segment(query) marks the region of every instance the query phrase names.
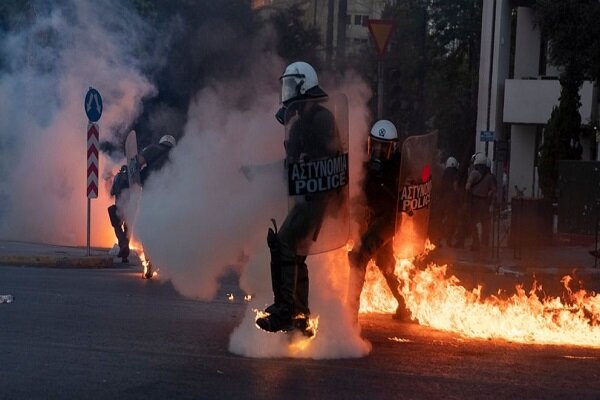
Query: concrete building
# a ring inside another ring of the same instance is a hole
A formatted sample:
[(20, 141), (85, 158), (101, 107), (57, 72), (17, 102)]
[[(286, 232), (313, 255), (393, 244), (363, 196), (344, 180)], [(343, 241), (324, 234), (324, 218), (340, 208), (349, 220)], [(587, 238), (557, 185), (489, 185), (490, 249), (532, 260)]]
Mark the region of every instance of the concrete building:
[[(537, 178), (536, 156), (543, 139), (543, 130), (554, 106), (558, 104), (560, 94), (559, 71), (545, 61), (545, 50), (540, 33), (534, 23), (534, 14), (530, 6), (533, 1), (501, 0), (483, 0), (483, 5), (476, 142), (476, 150), (485, 152), (496, 161), (499, 169), (505, 155), (510, 154), (508, 176), (509, 198), (516, 195), (515, 185), (524, 191), (526, 197), (541, 197)], [(580, 110), (583, 125), (589, 123), (598, 112), (597, 87), (591, 82), (585, 82), (580, 92), (582, 104)], [(589, 138), (582, 141), (584, 159), (589, 159), (591, 143)], [(494, 132), (496, 142), (482, 142), (482, 132)], [(511, 45), (514, 45), (514, 60), (511, 66)], [(493, 152), (496, 143), (498, 152)]]
[[(288, 7), (293, 4), (299, 4), (304, 11), (304, 18), (309, 26), (317, 26), (321, 34), (321, 40), (324, 59), (335, 62), (336, 57), (352, 56), (368, 45), (369, 35), (367, 24), (368, 19), (379, 19), (386, 4), (395, 2), (392, 0), (348, 0), (344, 1), (336, 0), (252, 0), (252, 7), (256, 10), (266, 11), (270, 8)], [(341, 41), (345, 42), (343, 48), (339, 47)], [(340, 22), (344, 24), (344, 30), (339, 26)]]

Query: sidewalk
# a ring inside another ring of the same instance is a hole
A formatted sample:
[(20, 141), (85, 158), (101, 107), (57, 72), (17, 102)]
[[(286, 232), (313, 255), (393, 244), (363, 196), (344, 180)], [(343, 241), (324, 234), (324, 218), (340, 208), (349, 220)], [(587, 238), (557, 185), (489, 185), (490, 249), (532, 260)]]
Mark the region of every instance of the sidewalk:
[[(594, 257), (589, 254), (590, 246), (548, 246), (533, 248), (522, 248), (520, 254), (516, 254), (512, 248), (501, 247), (499, 257), (493, 256), (490, 248), (484, 248), (477, 253), (466, 249), (443, 247), (436, 248), (431, 255), (431, 260), (439, 264), (447, 264), (450, 268), (461, 269), (471, 269), (480, 268), (495, 273), (522, 275), (541, 274), (562, 275), (571, 274), (575, 268), (578, 276), (591, 276), (596, 279), (600, 279), (600, 258), (594, 268)], [(47, 244), (6, 241), (0, 240), (0, 265), (14, 265), (65, 268), (111, 268), (121, 266), (120, 262), (113, 263), (113, 257), (108, 253), (108, 249), (100, 248), (91, 248), (91, 255), (87, 257), (87, 249), (83, 247), (60, 246)]]
[(431, 257), (437, 264), (447, 264), (452, 268), (462, 269), (467, 268), (483, 268), (495, 273), (506, 274), (525, 275), (538, 274), (561, 275), (571, 274), (575, 269), (578, 276), (588, 276), (594, 279), (600, 279), (600, 258), (595, 268), (595, 258), (588, 253), (594, 246), (555, 246), (521, 248), (520, 253), (511, 248), (502, 247), (498, 255), (493, 253), (491, 248), (482, 248), (479, 252), (475, 252), (465, 249), (445, 247), (435, 248)]
[(108, 254), (108, 249), (96, 248), (92, 248), (90, 252), (90, 256), (87, 255), (87, 248), (81, 247), (60, 246), (47, 244), (10, 241), (0, 240), (0, 265), (8, 265), (29, 266), (59, 268), (113, 268), (113, 257)]

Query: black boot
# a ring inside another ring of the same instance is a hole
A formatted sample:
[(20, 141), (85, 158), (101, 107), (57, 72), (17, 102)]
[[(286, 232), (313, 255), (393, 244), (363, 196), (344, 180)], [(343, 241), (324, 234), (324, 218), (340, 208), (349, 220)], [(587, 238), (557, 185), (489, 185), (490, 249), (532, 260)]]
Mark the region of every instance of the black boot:
[(294, 315), (303, 315), (307, 317), (310, 315), (310, 310), (308, 305), (309, 289), (309, 276), (306, 261), (307, 256), (297, 256), (296, 259), (296, 288), (295, 292)]
[(274, 313), (281, 302), (281, 275), (280, 244), (277, 235), (277, 227), (275, 221), (272, 220), (274, 228), (268, 228), (267, 243), (269, 247), (271, 256), (271, 261), (270, 266), (271, 272), (272, 288), (274, 296), (274, 303), (266, 308), (265, 312), (270, 314)]
[(147, 261), (147, 264), (143, 273), (143, 278), (146, 279), (151, 279), (153, 276), (153, 267), (150, 261)]
[(279, 293), (280, 297), (280, 301), (274, 308), (273, 312), (267, 316), (256, 319), (256, 324), (262, 329), (270, 332), (287, 331), (294, 329), (292, 318), (294, 308), (296, 292), (297, 269), (296, 256), (291, 252), (288, 257), (280, 256), (278, 269), (281, 271), (280, 278), (280, 288)]
[(129, 244), (129, 240), (125, 239), (123, 242), (119, 241), (120, 250), (117, 256), (121, 258), (123, 263), (127, 263), (128, 261), (128, 257), (130, 253)]
[(310, 325), (309, 317), (303, 314), (298, 314), (292, 319), (292, 323), (295, 329), (298, 329), (304, 336), (309, 337), (313, 337), (316, 333), (314, 327)]
[(400, 287), (400, 282), (397, 277), (393, 271), (393, 266), (388, 264), (387, 268), (381, 270), (381, 271), (392, 294), (397, 301), (398, 305), (396, 310), (392, 317), (394, 319), (402, 321), (407, 322), (411, 321), (411, 312), (407, 309), (403, 295), (400, 292), (399, 285)]
[(279, 312), (277, 310), (265, 317), (258, 318), (255, 323), (262, 329), (269, 332), (289, 331), (294, 329), (291, 316), (288, 314)]
[(347, 293), (346, 300), (352, 319), (355, 324), (358, 324), (358, 317), (360, 306), (360, 298), (365, 279), (366, 268), (368, 260), (365, 261), (361, 252), (357, 251), (351, 251), (348, 255), (349, 265), (350, 267)]

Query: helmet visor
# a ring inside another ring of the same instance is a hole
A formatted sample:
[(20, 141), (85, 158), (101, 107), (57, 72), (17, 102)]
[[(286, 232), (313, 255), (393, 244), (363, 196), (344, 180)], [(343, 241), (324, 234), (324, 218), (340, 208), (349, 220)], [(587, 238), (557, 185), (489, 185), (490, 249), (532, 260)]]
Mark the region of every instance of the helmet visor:
[(289, 75), (281, 78), (282, 85), (281, 90), (281, 95), (280, 102), (284, 103), (296, 97), (301, 94), (300, 89), (303, 83), (302, 76), (300, 75)]
[(390, 159), (394, 149), (395, 145), (395, 141), (384, 141), (378, 140), (372, 137), (369, 137), (368, 145), (368, 149), (369, 155), (371, 160), (380, 162), (385, 161)]

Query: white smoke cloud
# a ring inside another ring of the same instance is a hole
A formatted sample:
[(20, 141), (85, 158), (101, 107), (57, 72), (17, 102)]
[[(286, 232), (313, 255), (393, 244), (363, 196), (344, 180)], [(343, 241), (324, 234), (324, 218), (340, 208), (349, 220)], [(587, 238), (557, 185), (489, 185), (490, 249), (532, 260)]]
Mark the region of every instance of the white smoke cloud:
[[(122, 6), (107, 0), (94, 1), (64, 1), (56, 4), (32, 2), (28, 23), (0, 38), (0, 50), (9, 64), (0, 74), (0, 179), (0, 238), (16, 240), (42, 241), (49, 243), (81, 245), (86, 241), (86, 184), (87, 118), (84, 113), (83, 100), (89, 86), (97, 88), (103, 97), (104, 109), (100, 124), (100, 139), (116, 142), (115, 130), (130, 124), (140, 112), (142, 98), (153, 94), (156, 90), (140, 71), (142, 63), (134, 53), (149, 30), (137, 17)], [(92, 245), (108, 246), (114, 242), (106, 211), (110, 201), (106, 191), (100, 189), (100, 197), (92, 202)], [(107, 176), (114, 165), (104, 157), (100, 158), (100, 176)]]
[[(144, 188), (135, 228), (143, 242), (144, 248), (154, 265), (160, 267), (160, 276), (171, 280), (177, 289), (186, 296), (211, 299), (217, 291), (217, 280), (229, 267), (238, 263), (242, 254), (263, 245), (269, 218), (281, 219), (286, 207), (283, 177), (281, 169), (283, 156), (283, 138), (281, 127), (273, 117), (277, 103), (277, 81), (272, 82), (274, 76), (278, 76), (282, 67), (280, 59), (263, 59), (265, 65), (271, 66), (269, 70), (259, 67), (241, 79), (224, 84), (215, 84), (200, 91), (190, 106), (184, 136), (170, 155), (172, 162), (160, 171), (150, 177)], [(256, 174), (252, 180), (248, 180), (240, 168), (245, 165), (258, 165), (274, 163), (273, 168)]]
[[(291, 352), (285, 335), (273, 335), (257, 330), (252, 307), (263, 308), (272, 300), (266, 232), (272, 217), (281, 222), (286, 215), (287, 204), (282, 171), (283, 129), (274, 119), (279, 93), (278, 77), (285, 66), (275, 55), (263, 54), (253, 68), (237, 80), (214, 82), (197, 93), (189, 107), (184, 134), (171, 155), (172, 162), (150, 178), (144, 189), (134, 230), (142, 240), (147, 254), (160, 270), (160, 279), (170, 280), (180, 293), (192, 298), (211, 299), (217, 293), (219, 278), (231, 268), (241, 271), (240, 284), (243, 290), (254, 295), (246, 316), (231, 336), (230, 351), (256, 357), (283, 356), (322, 358), (364, 356), (371, 346), (360, 338), (344, 311), (346, 252), (340, 251), (308, 259), (311, 284), (310, 301), (313, 314), (319, 316), (319, 334), (307, 348)], [(0, 238), (76, 245), (85, 243), (86, 119), (83, 108), (83, 98), (90, 85), (101, 91), (105, 108), (100, 123), (100, 139), (119, 144), (118, 134), (139, 115), (142, 98), (156, 94), (156, 90), (142, 72), (145, 63), (155, 63), (145, 53), (143, 61), (136, 56), (136, 49), (153, 33), (136, 16), (109, 0), (91, 1), (65, 0), (58, 6), (38, 7), (29, 25), (0, 39), (0, 49), (12, 63), (0, 73), (0, 207)], [(360, 174), (367, 129), (369, 89), (357, 76), (348, 75), (336, 89), (347, 94), (350, 102), (351, 192), (353, 196), (360, 192), (356, 183)], [(111, 201), (101, 181), (100, 198), (92, 202), (92, 244), (109, 246), (115, 241), (105, 210)], [(116, 165), (101, 157), (101, 176), (108, 176)], [(262, 165), (249, 180), (240, 169), (244, 165), (255, 166)], [(324, 88), (334, 93), (333, 85), (324, 84)]]
[[(194, 298), (211, 299), (217, 294), (219, 278), (233, 266), (241, 269), (240, 288), (254, 296), (244, 319), (232, 335), (230, 346), (232, 352), (248, 356), (261, 357), (286, 356), (324, 358), (365, 356), (370, 350), (370, 345), (362, 339), (344, 311), (344, 302), (348, 268), (345, 249), (308, 259), (311, 286), (310, 301), (313, 315), (319, 315), (319, 334), (305, 350), (290, 347), (287, 335), (269, 334), (255, 328), (253, 307), (262, 309), (271, 302), (270, 257), (265, 238), (271, 217), (282, 223), (287, 209), (286, 187), (283, 180), (284, 130), (275, 120), (279, 86), (277, 79), (285, 67), (281, 60), (265, 54), (253, 70), (236, 80), (214, 84), (200, 91), (189, 109), (185, 135), (170, 155), (171, 163), (150, 177), (144, 188), (135, 228), (152, 263), (160, 268), (159, 279), (170, 280), (182, 295)], [(366, 102), (370, 95), (368, 88), (356, 75), (348, 75), (338, 90), (350, 96), (350, 146), (355, 158), (351, 159), (351, 178), (352, 196), (360, 192), (357, 182), (361, 174), (368, 117)], [(261, 168), (250, 181), (240, 170), (241, 166), (270, 164), (272, 168)]]

